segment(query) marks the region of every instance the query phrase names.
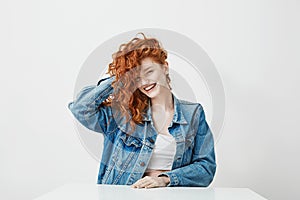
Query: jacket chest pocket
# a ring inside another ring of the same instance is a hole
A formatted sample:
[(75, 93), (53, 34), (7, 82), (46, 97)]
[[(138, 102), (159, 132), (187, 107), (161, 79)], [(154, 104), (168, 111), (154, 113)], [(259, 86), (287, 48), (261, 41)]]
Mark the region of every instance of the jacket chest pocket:
[(129, 135), (123, 134), (122, 133), (117, 141), (117, 146), (115, 152), (113, 156), (113, 160), (115, 164), (116, 169), (119, 171), (124, 171), (129, 170), (130, 172), (133, 168), (135, 164), (135, 160), (136, 160), (142, 146), (142, 142), (136, 138)]

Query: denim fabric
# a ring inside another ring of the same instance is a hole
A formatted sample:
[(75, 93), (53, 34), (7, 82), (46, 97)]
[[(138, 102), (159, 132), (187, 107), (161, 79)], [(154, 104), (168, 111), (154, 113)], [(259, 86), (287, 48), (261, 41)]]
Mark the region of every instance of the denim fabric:
[[(87, 86), (82, 89), (76, 97), (74, 101), (69, 103), (68, 107), (78, 121), (84, 126), (89, 129), (103, 134), (104, 138), (104, 144), (102, 156), (100, 163), (97, 184), (107, 184), (130, 185), (142, 178), (150, 159), (151, 155), (157, 136), (157, 132), (153, 124), (150, 105), (145, 115), (143, 115), (143, 123), (137, 125), (134, 133), (130, 135), (126, 134), (128, 129), (128, 124), (121, 122), (113, 117), (113, 110), (111, 106), (99, 106), (113, 91), (111, 84), (116, 76), (100, 79), (97, 85)], [(170, 183), (166, 186), (199, 186), (203, 187), (207, 186), (212, 182), (216, 169), (214, 142), (213, 136), (205, 118), (205, 114), (202, 106), (198, 103), (194, 103), (179, 99), (172, 93), (174, 105), (174, 114), (173, 119), (168, 128), (171, 135), (175, 138), (177, 146), (171, 171), (162, 173), (158, 176), (165, 175), (170, 177)]]

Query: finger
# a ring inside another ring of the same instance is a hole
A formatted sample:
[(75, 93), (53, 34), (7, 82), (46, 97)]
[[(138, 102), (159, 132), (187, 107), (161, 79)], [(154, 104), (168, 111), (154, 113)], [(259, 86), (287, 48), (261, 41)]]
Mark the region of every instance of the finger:
[(145, 187), (146, 189), (151, 188), (159, 187), (158, 186), (156, 182), (154, 182), (150, 184)]
[(154, 181), (156, 180), (150, 179), (148, 180), (147, 180), (139, 185), (139, 187), (143, 187), (141, 188), (146, 187), (156, 182)]
[(145, 178), (140, 179), (133, 184), (132, 187), (140, 187), (141, 185), (142, 184), (146, 182), (148, 182), (146, 181), (150, 179), (150, 177), (148, 176), (143, 177)]
[(143, 188), (148, 188), (149, 185), (153, 184), (153, 182), (147, 182), (142, 184), (138, 187)]
[(149, 180), (145, 180), (137, 185), (138, 188), (142, 188), (152, 183), (154, 181), (150, 179)]

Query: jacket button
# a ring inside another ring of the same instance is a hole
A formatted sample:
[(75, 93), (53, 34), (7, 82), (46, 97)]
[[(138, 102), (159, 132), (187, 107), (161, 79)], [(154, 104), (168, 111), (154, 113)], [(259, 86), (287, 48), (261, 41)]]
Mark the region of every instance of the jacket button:
[(151, 138), (148, 140), (152, 143), (154, 143), (154, 140)]
[(145, 166), (145, 164), (146, 163), (142, 162), (141, 161), (140, 166), (144, 167), (142, 166)]

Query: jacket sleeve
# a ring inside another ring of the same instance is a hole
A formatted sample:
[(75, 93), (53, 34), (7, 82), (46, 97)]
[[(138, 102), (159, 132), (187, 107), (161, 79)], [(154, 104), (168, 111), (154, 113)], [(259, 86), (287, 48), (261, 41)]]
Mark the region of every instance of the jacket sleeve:
[(207, 187), (213, 180), (216, 169), (215, 156), (214, 145), (214, 141), (213, 136), (209, 127), (205, 119), (205, 114), (203, 109), (201, 105), (198, 108), (196, 116), (199, 116), (200, 120), (199, 119), (198, 129), (195, 138), (195, 144), (194, 148), (192, 152), (192, 160), (190, 164), (185, 166), (174, 169), (170, 171), (159, 174), (158, 176), (168, 176), (170, 179), (170, 183), (166, 186), (190, 186)]
[(68, 103), (68, 108), (72, 113), (75, 118), (85, 127), (96, 132), (102, 133), (106, 134), (109, 130), (108, 124), (111, 120), (111, 113), (107, 106), (98, 106), (113, 92), (113, 88), (110, 84), (115, 80), (115, 76), (111, 77), (104, 78), (99, 81), (97, 85), (92, 85), (82, 88), (80, 92), (76, 96), (75, 101)]

